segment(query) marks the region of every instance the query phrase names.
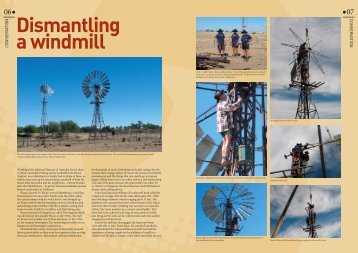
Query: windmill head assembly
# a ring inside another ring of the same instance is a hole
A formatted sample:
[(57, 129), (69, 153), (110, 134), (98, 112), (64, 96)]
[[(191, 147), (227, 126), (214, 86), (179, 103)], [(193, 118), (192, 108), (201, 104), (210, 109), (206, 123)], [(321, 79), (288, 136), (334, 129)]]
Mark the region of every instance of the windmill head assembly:
[(243, 227), (241, 223), (245, 221), (251, 215), (254, 210), (253, 206), (255, 203), (253, 202), (255, 198), (252, 193), (247, 188), (240, 184), (231, 184), (233, 185), (219, 187), (213, 186), (207, 191), (202, 199), (202, 210), (208, 218), (216, 224), (215, 231), (217, 233), (223, 233), (227, 236), (233, 236), (239, 234)]
[(322, 73), (325, 74), (323, 69), (317, 58), (318, 57), (328, 58), (328, 57), (314, 50), (314, 47), (320, 43), (320, 41), (312, 46), (310, 43), (309, 34), (309, 30), (307, 27), (305, 30), (305, 40), (301, 39), (297, 33), (293, 29), (289, 28), (290, 31), (298, 42), (298, 45), (294, 45), (290, 44), (282, 43), (282, 45), (292, 48), (296, 51), (293, 52), (294, 59), (289, 65), (293, 64), (291, 71), (291, 83), (289, 84), (289, 88), (295, 88), (299, 90), (299, 97), (297, 109), (295, 119), (311, 119), (320, 118), (314, 101), (312, 97), (312, 91), (318, 88), (324, 84), (324, 82), (318, 82), (310, 80), (311, 75), (310, 71), (311, 69), (310, 62), (312, 59)]

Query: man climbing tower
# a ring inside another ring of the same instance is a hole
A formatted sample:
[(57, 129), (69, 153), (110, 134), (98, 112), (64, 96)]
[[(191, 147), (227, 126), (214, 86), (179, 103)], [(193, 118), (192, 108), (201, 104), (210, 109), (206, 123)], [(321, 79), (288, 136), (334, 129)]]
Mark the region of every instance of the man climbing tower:
[(222, 91), (216, 91), (214, 98), (217, 100), (217, 131), (222, 137), (222, 159), (221, 163), (224, 167), (230, 164), (229, 157), (230, 151), (230, 147), (231, 143), (234, 133), (233, 112), (239, 108), (242, 98), (238, 98), (236, 102), (230, 104), (226, 101), (227, 97), (222, 89)]

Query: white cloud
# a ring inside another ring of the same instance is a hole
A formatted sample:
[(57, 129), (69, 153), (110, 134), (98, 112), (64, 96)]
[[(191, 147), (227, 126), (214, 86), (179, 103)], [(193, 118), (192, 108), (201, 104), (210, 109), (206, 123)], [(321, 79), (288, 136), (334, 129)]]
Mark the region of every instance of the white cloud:
[[(329, 212), (336, 209), (340, 209), (341, 205), (341, 199), (340, 186), (311, 186), (311, 190), (313, 197), (313, 202), (315, 205), (315, 210), (317, 214)], [(292, 192), (294, 186), (271, 186), (270, 196), (271, 204), (274, 208), (271, 208), (271, 218), (279, 217)], [(296, 193), (286, 214), (286, 217), (305, 217), (306, 215), (305, 207), (309, 201), (310, 187), (308, 186), (299, 186)]]
[[(304, 221), (303, 222), (298, 221), (291, 224), (285, 229), (279, 232), (277, 236), (279, 238), (306, 238), (308, 237), (308, 233), (304, 232), (302, 228), (305, 224), (304, 225)], [(320, 238), (327, 238), (340, 237), (341, 235), (341, 221), (337, 221), (331, 224), (319, 224), (323, 227), (317, 231), (319, 239)]]

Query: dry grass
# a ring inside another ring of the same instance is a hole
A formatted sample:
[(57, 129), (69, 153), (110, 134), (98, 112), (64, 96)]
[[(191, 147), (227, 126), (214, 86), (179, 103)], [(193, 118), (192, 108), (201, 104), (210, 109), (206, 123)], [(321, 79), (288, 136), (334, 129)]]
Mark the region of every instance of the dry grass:
[(33, 138), (25, 139), (18, 136), (17, 147), (18, 152), (162, 152), (162, 142), (160, 133), (156, 132), (144, 132), (142, 133), (119, 133), (113, 138), (110, 133), (107, 138), (94, 140), (93, 139), (88, 139), (89, 134), (85, 133), (72, 133), (66, 134), (61, 138), (48, 137), (44, 145), (41, 144), (41, 140), (38, 135), (33, 135)]
[[(229, 39), (232, 33), (224, 32), (225, 36), (226, 44), (226, 48), (225, 52), (229, 54), (228, 59), (230, 62), (229, 64), (225, 63), (220, 64), (226, 69), (231, 70), (266, 70), (267, 66), (267, 33), (265, 32), (250, 34), (253, 38), (250, 48), (249, 54), (251, 57), (248, 62), (244, 61), (242, 57), (232, 57), (232, 49), (230, 46)], [(217, 42), (214, 47), (214, 38), (217, 33), (215, 32), (205, 32), (201, 31), (196, 33), (196, 54), (205, 53), (218, 53), (217, 48)], [(239, 52), (242, 56), (242, 50), (240, 47)]]

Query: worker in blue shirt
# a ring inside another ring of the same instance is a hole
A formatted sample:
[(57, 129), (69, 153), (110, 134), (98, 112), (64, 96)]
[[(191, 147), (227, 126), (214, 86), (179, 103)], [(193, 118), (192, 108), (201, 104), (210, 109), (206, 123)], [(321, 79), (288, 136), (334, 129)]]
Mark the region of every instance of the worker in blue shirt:
[[(216, 32), (218, 32), (215, 37), (216, 40), (218, 45), (217, 44), (217, 48), (218, 50), (220, 55), (223, 56), (225, 53), (225, 34), (224, 36), (223, 31), (224, 30), (220, 29)], [(214, 43), (215, 45), (215, 40)]]
[(241, 33), (243, 34), (241, 38), (242, 46), (241, 46), (243, 50), (243, 58), (247, 61), (249, 57), (249, 48), (250, 44), (252, 41), (252, 37), (248, 34), (246, 30), (243, 30)]
[(239, 30), (236, 29), (232, 30), (233, 34), (231, 36), (231, 44), (233, 51), (233, 57), (238, 56), (239, 56), (238, 49), (240, 43), (239, 40), (240, 37), (238, 33), (237, 33), (238, 31)]

